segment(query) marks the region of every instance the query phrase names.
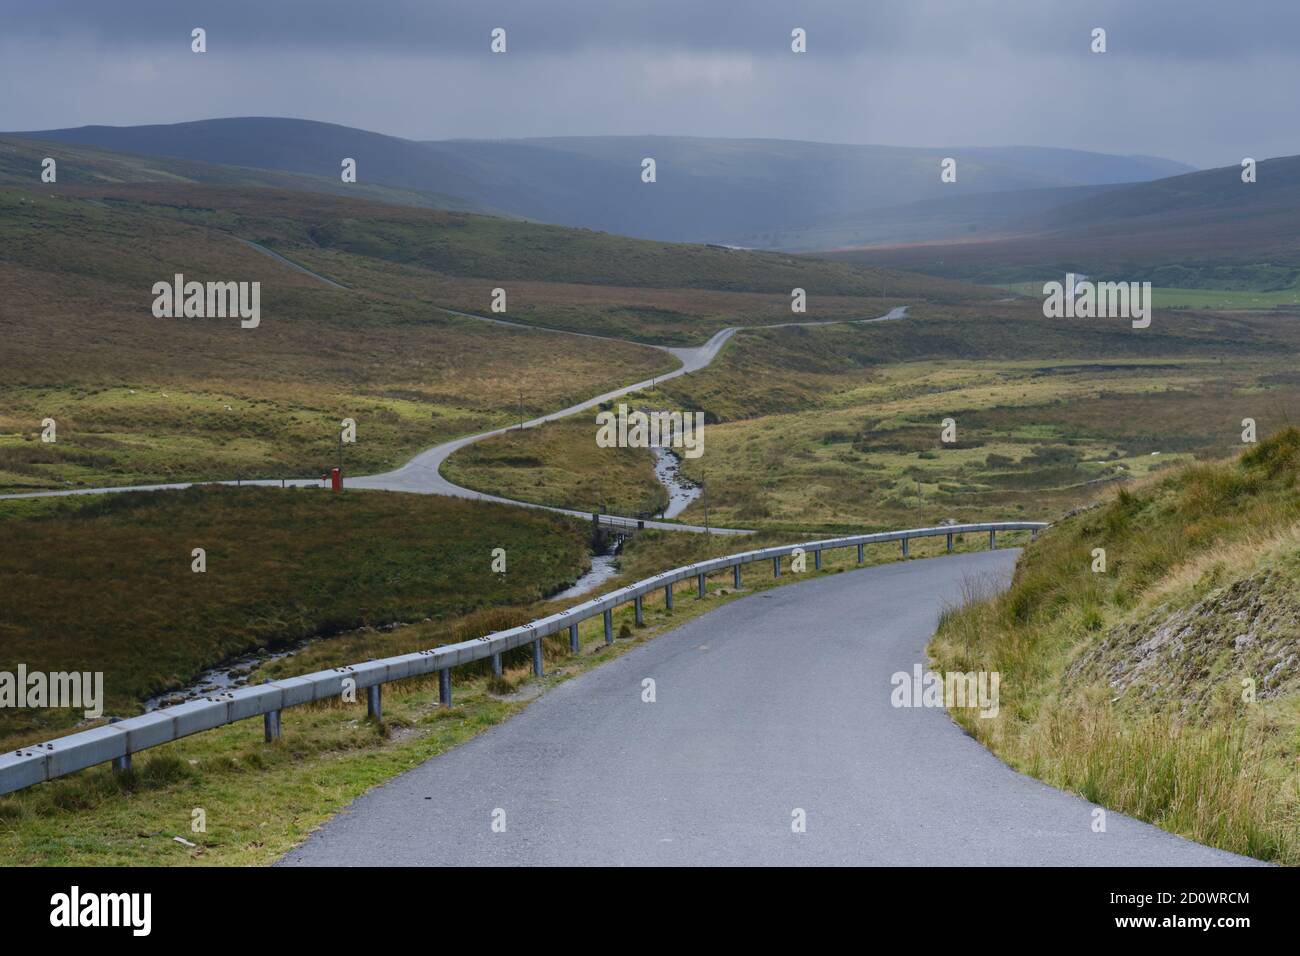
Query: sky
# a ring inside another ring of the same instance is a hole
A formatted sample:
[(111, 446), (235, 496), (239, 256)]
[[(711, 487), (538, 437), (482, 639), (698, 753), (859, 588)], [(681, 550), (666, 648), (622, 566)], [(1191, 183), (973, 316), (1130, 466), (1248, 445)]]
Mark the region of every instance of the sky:
[[(91, 124), (129, 125), (251, 115), (322, 120), (415, 139), (634, 134), (761, 137), (904, 146), (1039, 145), (1168, 157), (1202, 167), (1236, 164), (1243, 158), (1300, 154), (1300, 3), (1295, 0), (589, 0), (26, 0), (0, 0), (0, 130), (39, 130)], [(207, 30), (207, 53), (190, 52), (193, 27)], [(491, 30), (506, 30), (506, 53), (490, 52)], [(806, 30), (807, 53), (791, 52), (791, 30)], [(1106, 29), (1107, 52), (1092, 53), (1092, 30)]]

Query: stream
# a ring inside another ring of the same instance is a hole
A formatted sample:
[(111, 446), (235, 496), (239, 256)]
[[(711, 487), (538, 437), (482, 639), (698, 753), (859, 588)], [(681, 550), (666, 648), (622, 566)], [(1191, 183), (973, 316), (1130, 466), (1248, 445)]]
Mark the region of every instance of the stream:
[(664, 518), (670, 519), (679, 515), (695, 500), (701, 495), (702, 489), (681, 476), (680, 471), (681, 462), (677, 456), (666, 448), (654, 445), (651, 449), (655, 455), (655, 474), (667, 490), (669, 495), (669, 503), (663, 514)]

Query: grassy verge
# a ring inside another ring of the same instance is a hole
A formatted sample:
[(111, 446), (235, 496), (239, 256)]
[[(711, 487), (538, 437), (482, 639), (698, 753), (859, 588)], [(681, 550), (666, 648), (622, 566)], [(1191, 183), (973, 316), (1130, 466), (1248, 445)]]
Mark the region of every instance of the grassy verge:
[(1300, 605), (1293, 596), (1300, 579), (1300, 432), (1289, 428), (1230, 462), (1196, 464), (1168, 473), (1058, 523), (1025, 553), (1009, 591), (947, 612), (930, 650), (941, 671), (998, 671), (1002, 676), (1001, 714), (991, 720), (956, 712), (955, 718), (1012, 765), (1083, 797), (1223, 849), (1289, 864), (1300, 864), (1300, 803), (1294, 770), (1300, 753)]
[[(697, 597), (694, 581), (678, 584), (674, 610), (665, 609), (662, 592), (645, 598), (646, 627), (637, 628), (630, 606), (615, 613), (616, 643), (605, 646), (599, 617), (581, 625), (582, 653), (570, 656), (565, 634), (545, 641), (546, 678), (530, 677), (524, 651), (506, 659), (505, 681), (491, 681), (482, 667), (457, 669), (452, 708), (439, 708), (435, 683), (424, 678), (386, 686), (383, 724), (365, 719), (365, 705), (321, 704), (285, 711), (281, 741), (265, 745), (260, 722), (251, 720), (194, 736), (137, 756), (134, 772), (119, 776), (102, 767), (0, 798), (0, 865), (258, 865), (271, 863), (364, 791), (510, 717), (543, 691), (714, 608), (750, 593), (856, 567), (856, 554), (850, 549), (826, 554), (823, 571), (791, 572), (773, 580), (770, 567), (755, 564), (745, 569), (743, 590), (733, 590), (729, 573), (712, 577), (706, 598)], [(299, 673), (384, 653), (392, 654), (462, 640), (554, 611), (556, 604), (543, 607), (487, 610), (454, 621), (421, 623), (386, 634), (359, 632), (315, 643), (305, 652), (261, 669), (257, 678)], [(710, 553), (728, 553), (764, 543), (747, 537), (744, 544), (681, 534), (644, 536), (628, 553), (623, 581)], [(868, 548), (868, 564), (897, 560), (897, 545)], [(916, 558), (942, 552), (943, 539), (913, 543)], [(202, 809), (206, 831), (193, 830), (194, 811)], [(980, 548), (978, 535), (958, 544), (962, 550)]]
[[(202, 671), (250, 651), (285, 648), (305, 639), (404, 622), (457, 617), (483, 607), (527, 604), (575, 580), (587, 562), (588, 529), (583, 522), (520, 508), (438, 497), (354, 491), (336, 495), (319, 489), (212, 488), (0, 503), (0, 670), (12, 672), (20, 662), (31, 670), (104, 672), (106, 714), (134, 714), (143, 698), (185, 685)], [(0, 709), (0, 739), (11, 745), (67, 730), (81, 711)], [(493, 548), (506, 550), (506, 574), (492, 573)], [(206, 571), (194, 572), (194, 548), (205, 549)]]

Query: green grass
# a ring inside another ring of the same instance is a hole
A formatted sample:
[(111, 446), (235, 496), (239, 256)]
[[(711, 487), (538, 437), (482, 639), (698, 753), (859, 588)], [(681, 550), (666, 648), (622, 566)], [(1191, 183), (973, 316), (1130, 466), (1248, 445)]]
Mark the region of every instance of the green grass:
[[(710, 368), (628, 397), (631, 405), (705, 412), (704, 456), (682, 463), (685, 476), (708, 484), (710, 522), (721, 526), (836, 531), (935, 524), (941, 520), (1047, 519), (1091, 500), (1115, 481), (1128, 480), (1195, 458), (1216, 458), (1240, 446), (1241, 419), (1254, 418), (1261, 433), (1282, 426), (1300, 402), (1300, 379), (1289, 366), (1300, 328), (1286, 316), (1189, 317), (1141, 332), (1047, 322), (1022, 304), (960, 307), (919, 306), (903, 321), (870, 325), (741, 332)], [(463, 450), (450, 458), (447, 468), (482, 490), (498, 490), (529, 501), (580, 503), (574, 489), (596, 488), (634, 503), (651, 489), (648, 474), (614, 469), (595, 453), (592, 427), (580, 421), (511, 440)], [(950, 416), (957, 422), (957, 442), (941, 442), (941, 422)], [(684, 512), (683, 520), (703, 521), (703, 499)]]
[[(940, 670), (995, 670), (1002, 675), (1001, 714), (992, 720), (954, 714), (973, 734), (1014, 766), (1096, 802), (1217, 847), (1289, 864), (1300, 863), (1300, 802), (1294, 784), (1294, 764), (1300, 753), (1300, 650), (1294, 625), (1300, 609), (1293, 596), (1300, 581), (1300, 487), (1300, 431), (1288, 428), (1227, 463), (1200, 463), (1168, 472), (1059, 522), (1025, 552), (1010, 590), (991, 600), (974, 599), (946, 613), (930, 651)], [(1097, 547), (1105, 550), (1105, 571), (1093, 570)], [(1244, 697), (1242, 680), (1254, 681), (1256, 697)]]
[[(532, 416), (677, 366), (669, 356), (624, 342), (574, 339), (449, 317), (442, 307), (485, 313), (497, 286), (508, 290), (508, 320), (669, 343), (700, 342), (725, 325), (787, 321), (791, 287), (810, 289), (808, 320), (873, 315), (893, 304), (876, 297), (878, 273), (853, 266), (626, 239), (589, 232), (375, 203), (368, 200), (231, 185), (77, 184), (0, 189), (0, 333), (6, 341), (6, 377), (0, 388), (0, 492), (235, 477), (272, 478), (319, 475), (335, 461), (340, 420), (358, 421), (358, 444), (348, 449), (346, 466), (353, 473), (383, 470), (442, 440), (507, 424), (522, 410)], [(262, 283), (263, 325), (244, 331), (234, 321), (153, 319), (151, 285), (180, 271), (192, 278), (234, 278)], [(330, 289), (237, 241), (253, 239), (344, 283), (348, 290)], [(982, 290), (896, 276), (889, 281), (895, 295), (985, 295)], [(58, 422), (58, 442), (44, 445), (37, 436), (46, 417)]]
[[(136, 713), (142, 699), (185, 685), (202, 671), (254, 650), (290, 647), (299, 641), (407, 622), (458, 617), (484, 607), (526, 605), (574, 581), (588, 562), (588, 528), (580, 521), (534, 511), (457, 499), (379, 492), (332, 493), (317, 489), (197, 488), (184, 491), (116, 494), (98, 497), (0, 503), (0, 658), (0, 670), (13, 671), (20, 662), (35, 671), (103, 671), (108, 716)], [(81, 711), (0, 710), (0, 740), (25, 743), (67, 729)], [(491, 572), (493, 548), (506, 550), (506, 574)], [(194, 573), (191, 554), (196, 547), (206, 550), (206, 572)]]
[(443, 469), (444, 476), (462, 486), (522, 500), (589, 512), (652, 516), (668, 505), (668, 494), (655, 475), (651, 450), (597, 446), (596, 440), (595, 410), (522, 431), (516, 429), (466, 447), (450, 458)]
[[(349, 271), (350, 291), (329, 289), (223, 234), (143, 212), (102, 208), (70, 197), (0, 188), (0, 292), (6, 303), (0, 324), (5, 343), (5, 377), (0, 386), (0, 491), (218, 478), (317, 476), (336, 461), (340, 420), (355, 419), (358, 442), (347, 449), (346, 466), (352, 473), (382, 470), (437, 442), (514, 421), (521, 403), (529, 415), (571, 404), (603, 390), (677, 367), (663, 352), (609, 341), (577, 350), (566, 336), (512, 329), (446, 316), (419, 277), (396, 280), (362, 262)], [(154, 319), (150, 312), (152, 283), (179, 270), (194, 277), (233, 277), (263, 283), (263, 325), (250, 331), (219, 319)], [(45, 417), (57, 421), (57, 442), (44, 444), (38, 436)]]
[[(1294, 284), (1287, 288), (1264, 291), (1248, 289), (1190, 288), (1152, 286), (1152, 309), (1204, 309), (1230, 311), (1252, 311), (1283, 308), (1292, 309), (1300, 305), (1300, 284)], [(1042, 281), (1001, 284), (999, 287), (1042, 301)], [(1060, 276), (1049, 281), (1062, 281)]]

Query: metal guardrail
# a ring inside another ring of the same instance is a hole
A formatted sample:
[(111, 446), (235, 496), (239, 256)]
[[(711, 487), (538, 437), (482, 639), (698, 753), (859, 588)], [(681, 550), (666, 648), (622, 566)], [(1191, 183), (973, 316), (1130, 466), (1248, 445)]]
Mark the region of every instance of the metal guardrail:
[(857, 546), (859, 563), (863, 562), (865, 545), (901, 540), (903, 557), (907, 558), (909, 539), (947, 535), (947, 550), (952, 552), (954, 535), (988, 532), (990, 549), (996, 547), (997, 531), (1038, 531), (1048, 526), (1040, 522), (1002, 522), (943, 526), (851, 536), (755, 550), (711, 559), (664, 572), (533, 622), (468, 641), (246, 687), (146, 713), (0, 755), (0, 795), (108, 762), (121, 770), (129, 767), (132, 754), (197, 733), (258, 716), (264, 717), (265, 739), (271, 741), (280, 737), (280, 714), (284, 708), (340, 697), (347, 688), (367, 691), (368, 712), (377, 718), (381, 713), (381, 690), (384, 683), (439, 673), (439, 700), (445, 707), (451, 704), (451, 669), (488, 658), (499, 672), (502, 653), (532, 644), (534, 673), (542, 675), (542, 638), (568, 630), (571, 650), (578, 651), (578, 624), (601, 614), (606, 644), (613, 642), (612, 612), (632, 602), (638, 624), (643, 623), (642, 598), (664, 588), (667, 607), (672, 608), (674, 584), (695, 577), (702, 597), (707, 576), (731, 568), (738, 587), (743, 565), (772, 560), (774, 576), (781, 574), (781, 559), (799, 551), (814, 554), (815, 568), (821, 569), (823, 551)]

